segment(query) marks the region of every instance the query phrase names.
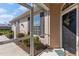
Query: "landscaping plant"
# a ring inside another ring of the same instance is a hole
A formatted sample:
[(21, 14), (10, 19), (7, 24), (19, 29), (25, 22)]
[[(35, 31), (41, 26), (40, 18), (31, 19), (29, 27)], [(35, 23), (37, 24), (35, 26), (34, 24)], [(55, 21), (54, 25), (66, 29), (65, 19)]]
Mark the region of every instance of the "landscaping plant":
[(26, 35), (23, 33), (18, 33), (17, 36), (19, 38), (24, 37)]
[[(39, 37), (33, 37), (34, 41), (34, 47), (36, 50), (43, 49), (47, 48), (47, 46), (41, 43), (39, 39)], [(28, 38), (24, 40), (25, 45), (28, 47), (30, 47), (30, 38)]]

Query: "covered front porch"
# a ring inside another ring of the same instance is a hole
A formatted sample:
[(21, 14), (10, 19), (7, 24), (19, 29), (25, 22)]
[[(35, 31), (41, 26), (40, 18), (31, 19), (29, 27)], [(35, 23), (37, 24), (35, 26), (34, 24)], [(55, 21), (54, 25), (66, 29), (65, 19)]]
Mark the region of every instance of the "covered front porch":
[[(30, 28), (29, 32), (30, 30), (30, 35), (28, 36), (30, 39), (30, 48), (29, 52), (31, 52), (27, 55), (35, 56), (33, 55), (37, 55), (35, 53), (34, 39), (32, 38), (35, 36), (34, 34), (35, 30), (34, 32), (34, 25), (33, 27), (34, 21), (34, 17), (36, 14), (40, 14), (40, 35), (39, 35), (35, 35), (38, 36), (40, 41), (45, 45), (46, 45), (48, 46), (39, 53), (38, 52), (37, 56), (57, 56), (72, 55), (78, 55), (78, 23), (76, 25), (76, 21), (77, 23), (78, 21), (79, 16), (78, 18), (78, 12), (79, 7), (78, 9), (78, 4), (64, 4), (60, 3), (56, 4), (51, 3), (53, 4), (47, 4), (49, 3), (45, 4), (46, 3), (32, 4), (31, 5), (24, 3), (18, 3), (21, 5), (29, 9), (29, 13), (28, 14), (30, 18)], [(15, 28), (14, 29), (15, 30), (14, 33), (14, 39), (9, 42), (9, 43), (11, 42), (18, 41), (22, 40), (21, 41), (24, 39), (17, 38), (17, 34), (18, 30), (16, 28), (18, 28), (18, 26), (15, 26), (19, 23), (17, 22), (15, 22), (14, 25)], [(72, 13), (73, 12), (74, 18), (70, 17), (73, 15), (69, 14), (67, 18), (65, 15), (65, 14), (70, 13), (68, 12)], [(75, 26), (77, 29), (75, 31), (70, 29)], [(71, 23), (71, 20), (74, 20), (72, 19), (76, 20), (74, 24), (75, 24), (74, 26), (72, 22), (74, 22), (72, 21)], [(76, 52), (74, 54), (71, 52), (69, 51), (71, 50)], [(64, 28), (63, 30), (63, 26), (67, 28), (67, 29)], [(27, 17), (26, 13), (24, 17)], [(71, 41), (68, 41), (69, 38)], [(18, 17), (16, 20), (19, 19)], [(75, 14), (75, 11), (77, 13)], [(75, 34), (73, 33), (74, 31), (75, 33)], [(66, 35), (70, 34), (69, 35), (69, 36)], [(69, 11), (73, 11), (72, 12), (71, 12)], [(69, 20), (64, 20), (67, 19)], [(3, 43), (5, 42), (4, 40)], [(77, 15), (76, 17), (75, 15), (76, 15)], [(21, 15), (20, 17), (22, 17)], [(62, 38), (63, 36), (63, 40)], [(72, 42), (73, 40), (73, 44)], [(74, 47), (73, 45), (74, 43)], [(74, 10), (75, 9), (77, 10)]]

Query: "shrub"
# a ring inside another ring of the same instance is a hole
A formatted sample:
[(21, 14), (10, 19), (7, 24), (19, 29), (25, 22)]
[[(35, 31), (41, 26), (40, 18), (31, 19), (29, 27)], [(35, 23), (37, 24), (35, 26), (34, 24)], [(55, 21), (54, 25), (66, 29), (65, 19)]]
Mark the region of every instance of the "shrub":
[(18, 33), (17, 36), (18, 37), (20, 38), (25, 36), (25, 34), (23, 33)]
[(7, 33), (6, 36), (11, 39), (12, 37), (13, 39), (13, 33)]
[[(33, 38), (34, 40), (34, 47), (36, 50), (43, 49), (47, 48), (47, 46), (42, 44), (39, 39), (39, 37), (35, 37)], [(25, 40), (24, 39), (24, 43), (25, 43), (27, 47), (30, 47), (30, 38), (29, 38)]]
[(39, 37), (35, 37), (34, 40), (34, 45), (35, 49), (39, 50), (40, 49), (44, 49), (48, 47), (40, 42)]
[(26, 46), (30, 47), (30, 38), (29, 38), (27, 40), (26, 38), (23, 42), (27, 45)]
[(14, 33), (9, 29), (0, 29), (0, 33), (1, 35), (5, 35), (9, 33)]
[(2, 31), (1, 33), (0, 31), (0, 35), (3, 35)]

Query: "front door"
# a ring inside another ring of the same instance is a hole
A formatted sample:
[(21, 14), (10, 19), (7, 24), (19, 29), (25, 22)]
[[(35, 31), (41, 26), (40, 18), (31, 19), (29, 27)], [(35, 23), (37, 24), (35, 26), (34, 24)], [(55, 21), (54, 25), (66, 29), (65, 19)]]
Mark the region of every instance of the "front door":
[(74, 54), (76, 53), (76, 9), (74, 9), (69, 12), (65, 13), (62, 17), (62, 46), (65, 50), (66, 51), (67, 51)]

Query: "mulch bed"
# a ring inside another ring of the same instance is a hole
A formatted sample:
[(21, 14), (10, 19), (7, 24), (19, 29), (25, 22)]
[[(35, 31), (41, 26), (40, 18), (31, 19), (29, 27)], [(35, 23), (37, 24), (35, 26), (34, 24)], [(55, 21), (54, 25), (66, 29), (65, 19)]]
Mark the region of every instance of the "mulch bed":
[[(17, 45), (29, 54), (30, 54), (30, 47), (27, 47), (24, 43), (20, 42), (15, 42), (16, 44)], [(34, 54), (35, 56), (42, 52), (44, 49), (40, 49), (38, 50), (34, 49)]]

